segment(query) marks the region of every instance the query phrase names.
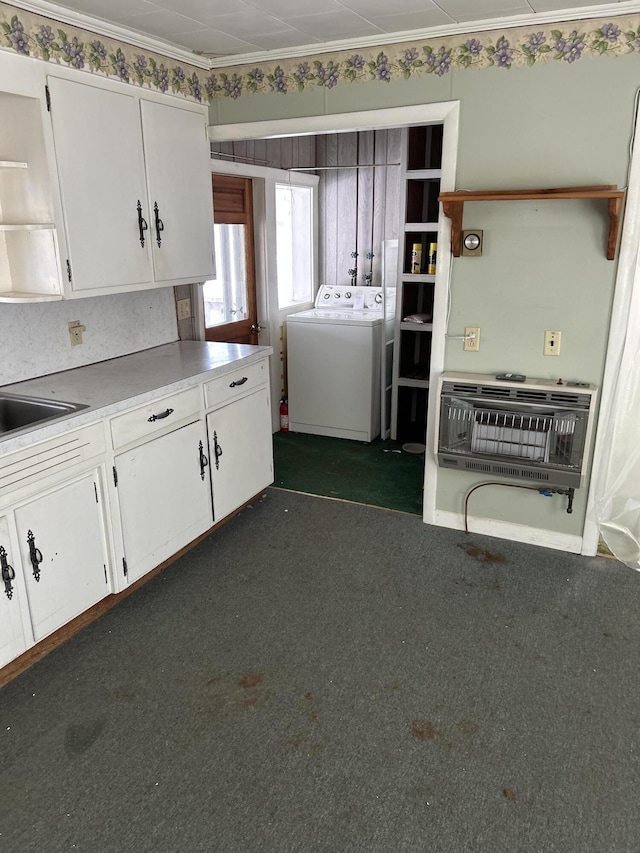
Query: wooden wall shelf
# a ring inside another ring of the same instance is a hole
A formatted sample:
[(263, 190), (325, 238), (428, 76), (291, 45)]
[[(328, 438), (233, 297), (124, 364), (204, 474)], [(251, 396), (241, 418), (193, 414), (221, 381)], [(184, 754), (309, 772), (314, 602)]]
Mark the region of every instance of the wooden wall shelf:
[(577, 187), (541, 189), (483, 191), (461, 191), (440, 193), (439, 198), (443, 205), (443, 212), (452, 221), (452, 253), (454, 257), (460, 257), (463, 212), (465, 202), (476, 201), (504, 201), (554, 199), (605, 199), (608, 203), (609, 227), (606, 256), (608, 260), (614, 260), (617, 242), (624, 191), (619, 189), (614, 185), (598, 185)]

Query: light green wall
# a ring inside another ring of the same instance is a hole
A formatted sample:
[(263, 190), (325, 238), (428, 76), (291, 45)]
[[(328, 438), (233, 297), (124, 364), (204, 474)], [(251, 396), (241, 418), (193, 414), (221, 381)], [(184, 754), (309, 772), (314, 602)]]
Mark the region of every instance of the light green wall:
[[(293, 95), (262, 94), (244, 95), (235, 102), (219, 101), (212, 107), (212, 123), (231, 123), (269, 118), (326, 114), (449, 100), (460, 100), (460, 129), (456, 188), (483, 189), (609, 184), (625, 185), (635, 92), (640, 83), (638, 57), (632, 54), (616, 58), (584, 59), (573, 64), (554, 62), (510, 69), (455, 70), (441, 78), (430, 75), (387, 84), (342, 82), (333, 90), (318, 89)], [(601, 382), (616, 265), (604, 257), (608, 220), (605, 201), (546, 201), (536, 202), (475, 203), (465, 206), (464, 226), (484, 229), (484, 255), (477, 259), (459, 258), (453, 264), (449, 334), (462, 335), (465, 324), (481, 326), (481, 350), (478, 354), (463, 353), (461, 341), (447, 341), (445, 367), (476, 372), (519, 371), (531, 376)], [(586, 488), (578, 491), (573, 515), (566, 515), (561, 498), (544, 499), (533, 493), (487, 488), (473, 494), (472, 514), (578, 535), (584, 523)], [(438, 509), (460, 512), (466, 490), (482, 478), (441, 470), (438, 479)], [(547, 329), (562, 330), (561, 356), (552, 358), (542, 356), (543, 332)]]

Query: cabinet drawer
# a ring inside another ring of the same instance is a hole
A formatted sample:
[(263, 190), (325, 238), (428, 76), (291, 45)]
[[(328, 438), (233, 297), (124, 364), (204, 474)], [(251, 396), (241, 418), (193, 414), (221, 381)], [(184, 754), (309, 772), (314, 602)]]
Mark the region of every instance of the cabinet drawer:
[(205, 383), (205, 405), (208, 410), (223, 404), (250, 391), (254, 390), (268, 381), (268, 359), (261, 362), (242, 367), (223, 376)]
[(182, 423), (186, 419), (191, 417), (198, 418), (201, 410), (201, 393), (199, 385), (178, 393), (153, 401), (141, 407), (112, 418), (110, 424), (113, 443), (114, 448), (118, 448), (142, 438), (149, 437)]

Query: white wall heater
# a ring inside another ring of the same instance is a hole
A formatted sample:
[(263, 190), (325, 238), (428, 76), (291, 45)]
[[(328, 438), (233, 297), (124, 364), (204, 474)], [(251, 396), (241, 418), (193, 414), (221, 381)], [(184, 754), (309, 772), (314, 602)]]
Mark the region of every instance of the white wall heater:
[(523, 381), (501, 380), (492, 375), (452, 372), (445, 372), (440, 376), (437, 451), (438, 464), (444, 468), (530, 480), (545, 486), (562, 486), (578, 488), (583, 484), (590, 445), (597, 388), (588, 383), (536, 379)]

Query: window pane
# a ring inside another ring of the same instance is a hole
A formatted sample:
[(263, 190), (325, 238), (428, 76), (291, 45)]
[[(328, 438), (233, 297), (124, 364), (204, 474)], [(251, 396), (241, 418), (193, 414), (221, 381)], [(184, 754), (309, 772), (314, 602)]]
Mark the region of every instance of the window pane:
[(245, 226), (240, 224), (214, 224), (214, 230), (217, 278), (204, 283), (203, 292), (204, 296), (205, 326), (209, 327), (241, 320), (248, 318), (248, 305), (246, 283)]
[(294, 304), (313, 301), (312, 258), (312, 209), (313, 191), (310, 187), (276, 183), (275, 189), (276, 211), (276, 235), (278, 298), (279, 309), (285, 308)]

